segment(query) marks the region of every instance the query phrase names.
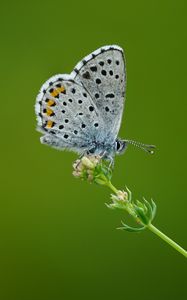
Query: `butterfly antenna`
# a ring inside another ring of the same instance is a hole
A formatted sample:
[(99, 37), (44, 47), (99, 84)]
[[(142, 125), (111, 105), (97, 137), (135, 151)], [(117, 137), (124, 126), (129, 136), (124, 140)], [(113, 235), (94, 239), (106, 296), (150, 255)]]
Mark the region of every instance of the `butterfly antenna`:
[(155, 151), (153, 150), (157, 147), (155, 145), (151, 145), (143, 144), (143, 143), (132, 140), (125, 140), (125, 142), (141, 149), (150, 154), (154, 154)]

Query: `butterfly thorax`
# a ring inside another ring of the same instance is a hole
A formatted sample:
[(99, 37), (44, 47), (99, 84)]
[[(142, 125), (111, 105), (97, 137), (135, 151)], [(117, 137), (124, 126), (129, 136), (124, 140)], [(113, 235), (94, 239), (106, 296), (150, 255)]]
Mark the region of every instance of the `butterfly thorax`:
[(121, 154), (125, 151), (126, 147), (126, 143), (125, 141), (118, 138), (112, 143), (98, 142), (94, 142), (93, 141), (92, 146), (87, 152), (89, 154), (99, 155), (105, 158), (110, 158), (114, 156), (116, 154)]
[(115, 152), (115, 143), (111, 144), (97, 142), (93, 142), (91, 148), (87, 151), (89, 155), (90, 154), (99, 155), (105, 157), (114, 156)]

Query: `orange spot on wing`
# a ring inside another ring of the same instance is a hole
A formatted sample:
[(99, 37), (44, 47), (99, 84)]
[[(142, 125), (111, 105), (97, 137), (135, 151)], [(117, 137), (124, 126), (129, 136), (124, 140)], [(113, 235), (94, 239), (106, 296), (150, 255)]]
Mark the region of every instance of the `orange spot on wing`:
[(55, 101), (50, 99), (50, 100), (47, 101), (48, 106), (52, 106), (56, 104)]
[(54, 111), (48, 108), (46, 109), (46, 113), (49, 117), (50, 116), (55, 113), (52, 112)]
[(54, 126), (54, 122), (50, 120), (48, 120), (46, 126), (48, 128), (52, 128)]
[(65, 92), (65, 88), (63, 86), (57, 90), (61, 91), (60, 92), (60, 93), (64, 93)]
[(51, 96), (55, 97), (55, 95), (56, 97), (59, 93), (57, 89), (54, 89), (52, 93), (51, 91)]
[(65, 92), (65, 88), (62, 86), (60, 87), (55, 89), (51, 92), (51, 96), (56, 97), (58, 94), (63, 93)]

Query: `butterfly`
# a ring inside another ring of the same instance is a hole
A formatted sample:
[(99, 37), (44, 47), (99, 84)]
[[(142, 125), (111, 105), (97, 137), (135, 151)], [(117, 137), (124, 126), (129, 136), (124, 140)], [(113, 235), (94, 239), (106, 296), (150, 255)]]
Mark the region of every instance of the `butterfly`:
[(110, 45), (101, 47), (84, 58), (78, 63), (70, 74), (59, 74), (52, 77), (43, 84), (37, 97), (35, 108), (38, 124), (37, 128), (43, 135), (40, 139), (41, 143), (62, 150), (67, 149), (75, 152), (79, 154), (95, 155), (99, 155), (107, 159), (112, 159), (117, 154), (122, 154), (130, 143), (152, 153), (153, 145), (147, 145), (130, 140), (120, 139), (118, 135), (121, 123), (124, 108), (126, 88), (126, 67), (123, 49), (116, 45)]

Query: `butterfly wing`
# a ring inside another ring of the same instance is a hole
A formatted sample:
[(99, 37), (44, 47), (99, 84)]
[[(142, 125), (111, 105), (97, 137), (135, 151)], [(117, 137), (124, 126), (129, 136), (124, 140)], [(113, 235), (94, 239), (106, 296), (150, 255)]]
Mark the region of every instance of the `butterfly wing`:
[(81, 84), (74, 81), (71, 75), (56, 75), (51, 78), (43, 85), (37, 98), (35, 109), (37, 115), (38, 127), (39, 131), (46, 134), (41, 138), (41, 142), (48, 144), (56, 148), (65, 148), (73, 150), (79, 153), (88, 149), (92, 146), (93, 141), (98, 139), (103, 125), (97, 107), (93, 102), (89, 94)]
[(109, 140), (108, 141), (112, 143), (116, 138), (120, 127), (124, 104), (124, 100), (126, 85), (125, 60), (124, 61), (123, 49), (117, 46), (106, 46), (101, 48), (100, 48), (84, 58), (81, 62), (78, 63), (71, 74), (74, 79), (85, 87), (85, 88), (90, 94), (102, 117), (104, 121), (105, 127), (104, 131), (106, 136)]

